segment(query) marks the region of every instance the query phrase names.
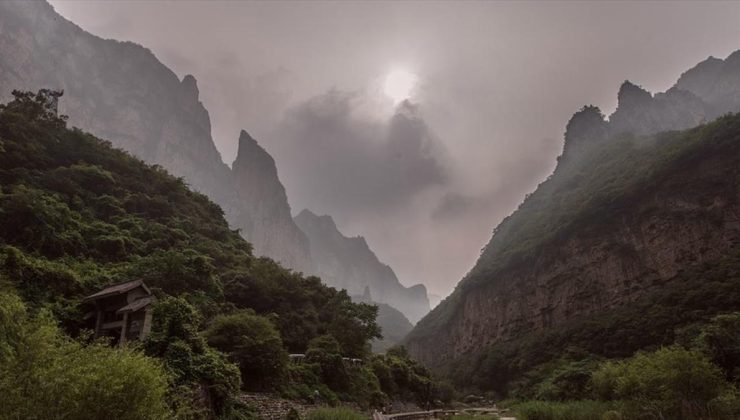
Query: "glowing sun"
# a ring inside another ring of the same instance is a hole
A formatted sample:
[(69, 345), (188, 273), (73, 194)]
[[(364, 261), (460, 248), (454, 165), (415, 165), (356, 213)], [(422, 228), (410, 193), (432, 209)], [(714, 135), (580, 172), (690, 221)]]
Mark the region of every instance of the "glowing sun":
[(386, 77), (383, 90), (386, 95), (394, 101), (394, 103), (398, 103), (410, 97), (418, 81), (418, 77), (414, 74), (406, 70), (400, 69), (396, 69), (389, 73)]

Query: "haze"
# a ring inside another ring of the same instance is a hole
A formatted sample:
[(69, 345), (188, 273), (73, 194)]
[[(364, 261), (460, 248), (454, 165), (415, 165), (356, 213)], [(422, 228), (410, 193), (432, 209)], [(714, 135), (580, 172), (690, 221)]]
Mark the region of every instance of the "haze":
[[(740, 46), (740, 2), (604, 2), (348, 3), (270, 2), (121, 2), (51, 1), (58, 12), (90, 32), (108, 38), (133, 41), (148, 47), (181, 77), (192, 73), (198, 80), (202, 100), (210, 113), (216, 143), (226, 163), (234, 160), (239, 130), (245, 128), (274, 156), (294, 213), (304, 208), (332, 215), (345, 235), (363, 235), (381, 260), (392, 266), (404, 284), (424, 283), (433, 294), (446, 295), (472, 266), (495, 225), (550, 173), (562, 148), (562, 135), (568, 118), (584, 104), (595, 104), (607, 113), (615, 107), (616, 91), (625, 77), (653, 92), (668, 89), (683, 70), (711, 55), (723, 58)], [(387, 95), (387, 75), (400, 71), (416, 81), (407, 103)], [(408, 118), (392, 118), (396, 112)]]

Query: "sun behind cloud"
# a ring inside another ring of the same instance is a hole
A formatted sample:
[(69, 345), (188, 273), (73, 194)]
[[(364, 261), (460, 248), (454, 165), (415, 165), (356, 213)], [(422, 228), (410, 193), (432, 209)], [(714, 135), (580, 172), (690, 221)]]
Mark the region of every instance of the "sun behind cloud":
[(402, 69), (395, 69), (389, 73), (386, 77), (383, 88), (383, 92), (395, 103), (398, 103), (410, 97), (418, 82), (418, 76), (408, 70)]

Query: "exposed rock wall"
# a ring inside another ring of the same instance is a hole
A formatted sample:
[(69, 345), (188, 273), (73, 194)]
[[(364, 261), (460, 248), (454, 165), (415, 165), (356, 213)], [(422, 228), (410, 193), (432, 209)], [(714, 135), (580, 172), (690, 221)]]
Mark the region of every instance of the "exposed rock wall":
[[(492, 343), (509, 339), (564, 323), (570, 319), (609, 310), (636, 299), (671, 279), (683, 268), (716, 260), (733, 247), (740, 246), (740, 172), (732, 167), (740, 159), (740, 155), (703, 162), (701, 167), (693, 168), (669, 186), (659, 185), (632, 204), (630, 213), (598, 228), (581, 230), (562, 241), (552, 243), (534, 259), (509, 267), (493, 282), (478, 288), (462, 297), (456, 314), (448, 325), (433, 335), (409, 342), (410, 350), (414, 356), (431, 365), (436, 365), (479, 350)], [(718, 183), (732, 186), (728, 189), (716, 189)], [(691, 185), (691, 189), (675, 189), (680, 184)]]
[(225, 208), (232, 226), (242, 229), (246, 237), (253, 242), (257, 254), (279, 256), (281, 262), (287, 266), (307, 273), (311, 271), (310, 255), (308, 238), (293, 222), (284, 187), (279, 180), (276, 166), (272, 157), (246, 132), (242, 130), (239, 140), (238, 154), (232, 166), (235, 193), (230, 205)]

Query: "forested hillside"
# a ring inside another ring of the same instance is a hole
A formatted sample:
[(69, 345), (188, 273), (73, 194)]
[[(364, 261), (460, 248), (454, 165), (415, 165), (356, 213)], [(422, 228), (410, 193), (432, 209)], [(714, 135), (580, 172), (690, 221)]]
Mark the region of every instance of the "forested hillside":
[[(597, 107), (588, 105), (573, 115), (566, 127), (563, 150), (554, 172), (495, 228), (478, 261), (452, 294), (419, 323), (406, 340), (411, 353), (433, 367), (465, 366), (457, 375), (464, 384), (486, 384), (502, 391), (534, 366), (560, 356), (566, 348), (609, 357), (630, 355), (638, 349), (673, 342), (673, 329), (740, 305), (733, 293), (724, 293), (724, 287), (732, 288), (734, 264), (740, 236), (738, 213), (738, 116), (716, 117), (738, 111), (736, 98), (740, 95), (740, 51), (722, 60), (711, 58), (686, 71), (671, 89), (654, 95), (627, 80), (619, 87), (617, 108), (607, 119)], [(507, 365), (507, 369), (479, 369), (488, 350), (508, 348), (496, 363)], [(702, 281), (709, 278), (728, 283), (722, 287)], [(648, 303), (662, 299), (681, 299), (660, 305)], [(486, 378), (507, 372), (505, 380)], [(718, 274), (729, 267), (730, 273)]]
[[(674, 343), (680, 328), (707, 320), (716, 314), (740, 309), (738, 290), (740, 227), (737, 202), (740, 197), (740, 116), (726, 116), (713, 123), (687, 131), (667, 133), (649, 137), (622, 136), (587, 149), (579, 162), (560, 169), (501, 224), (479, 263), (451, 297), (422, 321), (410, 337), (413, 353), (438, 366), (445, 365), (460, 384), (494, 389), (502, 394), (542, 379), (541, 370), (561, 358), (627, 357), (637, 350)], [(429, 343), (444, 341), (450, 353), (427, 352)], [(458, 323), (468, 316), (487, 321), (484, 328)]]
[[(64, 117), (58, 117), (47, 90), (36, 94), (16, 92), (14, 101), (0, 107), (0, 328), (0, 406), (12, 408), (12, 418), (44, 417), (44, 398), (73, 402), (79, 399), (100, 405), (116, 399), (132, 404), (147, 404), (148, 417), (155, 418), (163, 411), (194, 412), (205, 410), (223, 417), (249, 416), (249, 409), (238, 404), (239, 389), (276, 390), (297, 398), (307, 398), (317, 388), (328, 401), (344, 399), (368, 406), (382, 404), (393, 390), (424, 401), (429, 398), (430, 375), (404, 357), (405, 381), (397, 386), (394, 377), (377, 377), (376, 372), (388, 373), (384, 357), (370, 357), (369, 340), (380, 336), (374, 306), (352, 302), (347, 294), (323, 285), (318, 277), (306, 277), (283, 268), (270, 259), (253, 257), (250, 245), (228, 226), (219, 207), (158, 166), (150, 166), (109, 144), (77, 129), (67, 129)], [(143, 342), (121, 350), (110, 349), (103, 343), (91, 344), (82, 298), (110, 284), (142, 279), (156, 294), (152, 334)], [(287, 352), (308, 354), (308, 362), (299, 366), (288, 365)], [(96, 418), (84, 403), (71, 408), (74, 418)], [(343, 366), (342, 357), (363, 358), (367, 362), (357, 370)], [(57, 370), (66, 357), (79, 357), (80, 369)], [(131, 366), (115, 378), (104, 370), (120, 362)], [(54, 388), (54, 375), (58, 375), (66, 386)], [(138, 400), (137, 389), (152, 398)], [(123, 386), (132, 393), (114, 393)], [(88, 391), (99, 388), (97, 400)], [(89, 388), (74, 385), (85, 379)], [(35, 352), (24, 350), (31, 341)], [(136, 408), (125, 411), (136, 418)]]

